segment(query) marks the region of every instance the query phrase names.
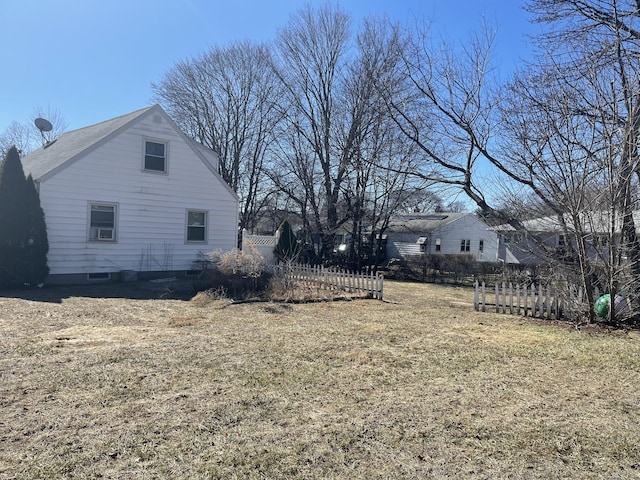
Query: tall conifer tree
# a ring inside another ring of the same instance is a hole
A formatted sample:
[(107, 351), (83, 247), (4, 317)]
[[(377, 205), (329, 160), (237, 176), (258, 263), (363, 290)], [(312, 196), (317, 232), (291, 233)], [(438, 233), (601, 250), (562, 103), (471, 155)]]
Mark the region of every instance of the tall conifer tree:
[(24, 201), (27, 212), (27, 236), (25, 244), (25, 253), (24, 257), (25, 263), (26, 283), (32, 285), (36, 285), (44, 281), (49, 271), (47, 264), (47, 255), (49, 247), (44, 213), (41, 207), (39, 195), (33, 179), (31, 175), (26, 178), (25, 189), (25, 197)]
[(46, 264), (46, 256), (48, 249), (48, 244), (43, 212), (41, 208), (38, 194), (32, 179), (26, 180), (18, 152), (15, 147), (10, 147), (0, 167), (0, 287), (20, 287), (26, 284), (37, 284), (43, 281), (48, 271)]
[(279, 235), (279, 239), (274, 252), (277, 259), (282, 262), (289, 261), (297, 261), (301, 253), (301, 249), (296, 237), (288, 221), (284, 220), (278, 229)]

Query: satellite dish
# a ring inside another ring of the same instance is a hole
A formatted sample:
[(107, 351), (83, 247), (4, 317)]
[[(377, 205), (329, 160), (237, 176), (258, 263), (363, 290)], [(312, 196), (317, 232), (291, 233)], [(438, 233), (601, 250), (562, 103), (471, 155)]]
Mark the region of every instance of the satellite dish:
[(40, 131), (42, 138), (43, 145), (45, 148), (51, 143), (49, 138), (45, 137), (45, 132), (50, 132), (53, 127), (51, 123), (47, 120), (39, 117), (34, 120), (35, 125)]
[(47, 132), (51, 131), (53, 127), (51, 123), (47, 120), (43, 118), (36, 118), (34, 122), (37, 128), (42, 132)]

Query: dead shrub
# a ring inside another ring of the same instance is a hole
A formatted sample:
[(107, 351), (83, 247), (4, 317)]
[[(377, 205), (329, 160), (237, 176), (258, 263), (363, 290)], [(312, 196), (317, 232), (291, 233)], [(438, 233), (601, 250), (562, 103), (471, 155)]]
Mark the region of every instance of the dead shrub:
[(209, 253), (209, 257), (220, 272), (226, 275), (240, 275), (248, 277), (260, 277), (263, 273), (265, 269), (265, 259), (251, 242), (246, 242), (245, 249), (240, 249), (236, 248), (230, 251), (224, 252), (219, 250)]
[(199, 291), (205, 291), (205, 295), (212, 300), (218, 300), (222, 298), (241, 299), (264, 296), (271, 275), (265, 269), (265, 259), (249, 241), (244, 250), (236, 249), (225, 252), (218, 250), (207, 254), (214, 268), (204, 269), (194, 288)]

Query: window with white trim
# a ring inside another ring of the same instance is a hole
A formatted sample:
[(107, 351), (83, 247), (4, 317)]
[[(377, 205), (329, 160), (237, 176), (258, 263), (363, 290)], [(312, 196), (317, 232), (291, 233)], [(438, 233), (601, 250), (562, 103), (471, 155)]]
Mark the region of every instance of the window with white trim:
[(94, 203), (90, 204), (89, 221), (89, 240), (94, 241), (116, 242), (116, 224), (117, 206), (114, 204)]
[(484, 250), (484, 241), (485, 240), (481, 239), (479, 241), (479, 252), (483, 252)]
[(421, 253), (426, 253), (427, 241), (427, 237), (420, 237), (417, 242), (419, 245), (419, 249)]
[(143, 167), (145, 171), (159, 172), (164, 173), (167, 171), (167, 158), (166, 154), (167, 150), (167, 144), (160, 142), (146, 140), (145, 143), (144, 166)]
[(207, 211), (188, 210), (187, 213), (187, 242), (206, 242), (207, 236)]
[(441, 250), (441, 240), (440, 238), (436, 238), (435, 243), (435, 250), (436, 252), (440, 252)]
[(470, 252), (470, 239), (462, 239), (461, 242), (461, 247), (460, 251), (461, 253)]

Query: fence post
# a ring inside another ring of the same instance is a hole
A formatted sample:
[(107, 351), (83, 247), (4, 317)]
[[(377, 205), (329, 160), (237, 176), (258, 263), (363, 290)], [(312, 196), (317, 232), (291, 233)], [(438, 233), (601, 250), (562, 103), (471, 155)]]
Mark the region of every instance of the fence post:
[(550, 287), (548, 284), (546, 288), (547, 306), (547, 319), (550, 320), (551, 318), (551, 302)]
[(474, 284), (474, 309), (475, 311), (479, 311), (479, 282), (477, 279)]
[(502, 282), (502, 294), (503, 298), (502, 305), (502, 313), (505, 313), (506, 315), (506, 306), (507, 298), (505, 282)]
[(486, 312), (486, 284), (484, 280), (482, 283), (482, 311), (485, 312)]
[(495, 307), (496, 313), (499, 313), (500, 304), (499, 297), (499, 285), (497, 282), (495, 285)]
[(513, 287), (511, 282), (509, 282), (509, 311), (512, 316), (513, 313)]
[(538, 293), (539, 291), (538, 300), (538, 309), (540, 318), (544, 318), (544, 305), (543, 288), (541, 284), (538, 287)]
[(536, 314), (536, 301), (535, 288), (535, 284), (531, 284), (531, 317), (535, 318)]

